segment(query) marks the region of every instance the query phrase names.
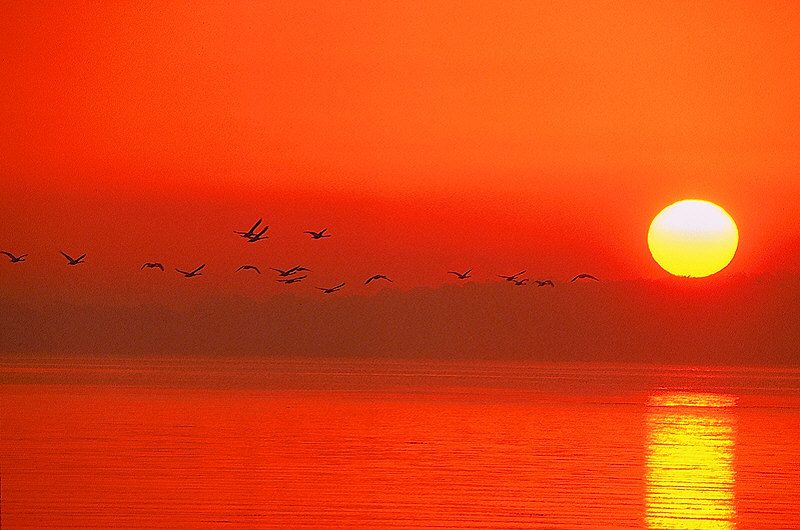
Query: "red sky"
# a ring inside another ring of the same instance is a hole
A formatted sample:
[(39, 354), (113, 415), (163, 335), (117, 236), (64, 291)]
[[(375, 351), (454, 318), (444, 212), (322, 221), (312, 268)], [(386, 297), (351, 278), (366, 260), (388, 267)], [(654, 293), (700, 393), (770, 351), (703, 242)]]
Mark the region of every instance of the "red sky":
[[(531, 276), (564, 280), (586, 271), (610, 280), (665, 277), (646, 250), (649, 221), (666, 205), (684, 198), (702, 198), (721, 204), (738, 223), (742, 242), (725, 275), (800, 270), (800, 143), (797, 132), (800, 121), (800, 6), (794, 2), (668, 2), (489, 3), (485, 2), (243, 2), (103, 3), (18, 2), (5, 7), (0, 27), (0, 55), (3, 61), (0, 148), (0, 247), (15, 253), (31, 253), (25, 269), (1, 263), (0, 288), (8, 295), (57, 299), (81, 292), (125, 299), (189, 289), (261, 295), (287, 290), (262, 274), (257, 283), (232, 272), (243, 263), (282, 268), (303, 264), (313, 269), (313, 283), (326, 286), (345, 281), (357, 292), (369, 292), (362, 279), (384, 271), (401, 290), (455, 281), (446, 270), (474, 268), (477, 281), (527, 269)], [(208, 262), (206, 274), (190, 287), (174, 272), (143, 288), (139, 265), (151, 259), (184, 269)], [(268, 240), (249, 245), (232, 234), (263, 217), (270, 226)], [(88, 255), (85, 265), (67, 268), (57, 250)], [(328, 227), (333, 238), (311, 242), (302, 231)]]

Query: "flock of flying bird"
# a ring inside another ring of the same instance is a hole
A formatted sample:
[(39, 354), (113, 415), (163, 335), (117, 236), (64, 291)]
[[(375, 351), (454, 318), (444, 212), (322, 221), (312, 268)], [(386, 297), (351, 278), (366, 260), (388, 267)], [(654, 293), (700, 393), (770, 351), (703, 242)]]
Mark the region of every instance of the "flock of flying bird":
[[(277, 281), (286, 284), (291, 284), (300, 282), (308, 277), (302, 272), (310, 272), (310, 269), (300, 266), (296, 266), (286, 270), (269, 267), (278, 273)], [(269, 238), (265, 234), (269, 226), (265, 226), (258, 231), (263, 219), (259, 219), (248, 231), (233, 231), (250, 243)], [(519, 278), (527, 271), (523, 270), (518, 273), (511, 275), (497, 275), (501, 278), (518, 286), (525, 285), (531, 280), (526, 278)], [(204, 264), (191, 271), (187, 271), (175, 268), (175, 270), (187, 278), (203, 275), (200, 271), (206, 266)], [(67, 265), (73, 266), (85, 262), (86, 253), (77, 258), (73, 258), (62, 251), (58, 251), (68, 260)], [(7, 251), (0, 251), (9, 258), (12, 263), (24, 262), (27, 254), (15, 255)], [(318, 232), (310, 231), (304, 231), (314, 239), (319, 239), (331, 237), (326, 228)], [(338, 292), (346, 283), (342, 283), (336, 286), (328, 288), (314, 287), (326, 294)], [(472, 268), (465, 272), (447, 271), (462, 280), (471, 278)], [(142, 265), (141, 270), (148, 268), (157, 268), (164, 272), (164, 266), (159, 262), (147, 262)], [(393, 281), (383, 274), (376, 274), (365, 280), (365, 285), (375, 280)], [(581, 279), (600, 281), (594, 276), (583, 273), (572, 278), (571, 282)], [(236, 271), (252, 270), (261, 275), (259, 268), (253, 265), (246, 264), (239, 267)], [(533, 281), (538, 287), (547, 286), (555, 287), (551, 279)]]

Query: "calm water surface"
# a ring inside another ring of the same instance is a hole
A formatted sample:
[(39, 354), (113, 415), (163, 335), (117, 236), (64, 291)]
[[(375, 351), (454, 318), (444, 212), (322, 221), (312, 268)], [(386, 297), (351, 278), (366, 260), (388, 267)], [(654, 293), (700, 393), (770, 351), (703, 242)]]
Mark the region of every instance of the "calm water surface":
[(705, 369), (579, 364), (532, 365), (473, 363), (318, 361), (67, 359), (4, 358), (0, 358), (0, 515), (3, 528), (99, 527), (382, 528), (650, 528), (669, 529), (800, 528), (800, 371), (773, 369)]

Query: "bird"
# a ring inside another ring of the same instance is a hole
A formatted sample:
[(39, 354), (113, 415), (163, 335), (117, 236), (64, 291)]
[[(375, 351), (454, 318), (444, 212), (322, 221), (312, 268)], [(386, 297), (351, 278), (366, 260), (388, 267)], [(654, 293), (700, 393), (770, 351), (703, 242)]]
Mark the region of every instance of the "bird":
[(304, 233), (310, 234), (313, 240), (314, 239), (318, 239), (326, 237), (331, 237), (330, 233), (329, 235), (324, 233), (328, 230), (326, 228), (319, 232), (309, 231), (305, 231)]
[(308, 276), (303, 276), (287, 278), (278, 278), (278, 280), (276, 281), (282, 282), (286, 284), (289, 284), (299, 282), (307, 277)]
[(241, 265), (237, 270), (237, 272), (242, 270), (251, 269), (256, 271), (256, 272), (260, 274), (260, 270), (255, 266), (249, 265)]
[(470, 272), (471, 274), (472, 269), (470, 269), (463, 273), (459, 273), (454, 271), (449, 271), (447, 272), (455, 275), (460, 279), (465, 279), (471, 277)]
[(534, 280), (535, 283), (537, 283), (537, 285), (541, 287), (542, 286), (549, 285), (554, 288), (554, 284), (551, 279), (550, 281), (549, 279), (547, 280)]
[(265, 235), (266, 230), (270, 227), (266, 226), (261, 232), (247, 236), (248, 242), (256, 242), (263, 239), (267, 239), (269, 237)]
[(346, 283), (342, 283), (332, 288), (326, 288), (316, 287), (317, 289), (322, 290), (325, 294), (329, 294), (340, 290), (345, 284)]
[(180, 273), (184, 275), (186, 278), (195, 277), (193, 276), (203, 275), (199, 271), (205, 267), (205, 263), (194, 270), (190, 272), (184, 271), (176, 268), (175, 270)]
[(516, 280), (511, 280), (518, 286), (524, 285), (530, 280), (527, 278), (522, 278), (524, 279)]
[(599, 281), (599, 279), (589, 274), (583, 273), (574, 277), (571, 281), (572, 282), (573, 282), (579, 279), (584, 278)]
[(279, 273), (279, 276), (284, 277), (290, 276), (303, 271), (310, 271), (310, 269), (301, 266), (297, 266), (287, 270), (283, 270), (271, 267), (269, 268)]
[(71, 257), (62, 251), (58, 251), (69, 261), (68, 265), (76, 265), (80, 263), (84, 263), (83, 259), (84, 259), (86, 255), (85, 253), (81, 256), (76, 259), (71, 258)]
[(249, 238), (255, 235), (254, 230), (259, 226), (263, 219), (259, 219), (253, 226), (252, 228), (245, 232), (239, 231), (234, 231), (234, 233), (238, 234), (242, 237), (247, 238)]
[(9, 257), (11, 263), (15, 263), (19, 262), (26, 261), (25, 258), (28, 254), (22, 254), (18, 256), (14, 256), (12, 253), (5, 251), (0, 251), (0, 253), (4, 254)]
[(377, 274), (372, 276), (366, 280), (365, 285), (369, 283), (373, 280), (384, 279), (390, 282), (392, 282), (393, 281), (384, 275), (380, 274)]
[(164, 271), (164, 268), (162, 264), (158, 262), (148, 262), (143, 264), (140, 270), (146, 268), (158, 268)]
[(522, 271), (516, 274), (510, 276), (498, 275), (500, 277), (506, 279), (506, 281), (515, 281), (518, 277), (526, 272), (525, 270)]

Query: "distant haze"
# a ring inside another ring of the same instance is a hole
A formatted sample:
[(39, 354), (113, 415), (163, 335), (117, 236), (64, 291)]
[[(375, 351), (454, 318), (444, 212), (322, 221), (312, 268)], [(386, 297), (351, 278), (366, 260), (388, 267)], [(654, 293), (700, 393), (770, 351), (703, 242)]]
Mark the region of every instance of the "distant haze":
[(435, 289), (421, 288), (406, 292), (383, 290), (374, 295), (331, 295), (322, 299), (283, 294), (260, 301), (241, 297), (208, 297), (184, 311), (155, 304), (124, 306), (54, 304), (35, 309), (7, 300), (0, 305), (0, 350), (7, 353), (56, 354), (121, 354), (145, 357), (169, 355), (250, 355), (259, 356), (526, 360), (604, 360), (674, 364), (800, 365), (797, 346), (800, 342), (800, 280), (793, 277), (739, 278), (690, 283), (641, 281), (571, 284), (558, 283), (556, 287), (515, 286), (502, 282), (445, 286)]

